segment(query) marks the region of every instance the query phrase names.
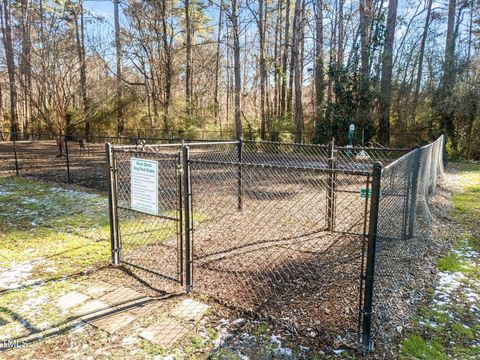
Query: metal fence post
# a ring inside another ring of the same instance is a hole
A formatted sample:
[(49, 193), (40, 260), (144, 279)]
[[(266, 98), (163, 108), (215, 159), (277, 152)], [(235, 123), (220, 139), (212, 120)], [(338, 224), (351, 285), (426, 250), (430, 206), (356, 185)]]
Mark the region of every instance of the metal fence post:
[(418, 179), (420, 167), (421, 153), (422, 149), (418, 148), (414, 150), (413, 167), (411, 177), (411, 183), (410, 202), (408, 220), (408, 238), (412, 238), (415, 234), (416, 215), (417, 205), (418, 183)]
[(362, 334), (362, 349), (364, 354), (367, 354), (371, 348), (371, 332), (372, 322), (373, 300), (375, 265), (376, 248), (380, 192), (381, 182), (382, 164), (377, 162), (373, 165), (372, 184), (372, 190), (370, 208), (370, 213), (368, 239), (366, 268), (363, 311)]
[(111, 143), (106, 143), (105, 147), (106, 151), (107, 170), (108, 190), (109, 213), (110, 229), (111, 251), (111, 260), (113, 265), (118, 265), (119, 259), (119, 253), (118, 240), (117, 213), (115, 197), (116, 196), (115, 185), (115, 172), (113, 159), (112, 148)]
[(442, 146), (443, 164), (445, 167), (448, 163), (446, 147), (447, 148), (448, 135), (446, 134), (442, 134), (443, 138), (442, 140), (443, 140)]
[(14, 156), (15, 162), (16, 176), (19, 176), (19, 167), (17, 154), (16, 143), (17, 137), (16, 126), (13, 131), (13, 144)]
[(243, 198), (243, 165), (242, 167), (243, 159), (243, 139), (239, 137), (238, 141), (237, 150), (238, 164), (239, 162), (238, 169), (238, 173), (237, 177), (238, 179), (238, 210), (241, 211), (243, 206), (242, 202)]
[(185, 272), (186, 292), (189, 293), (193, 290), (193, 239), (192, 235), (193, 229), (193, 216), (192, 212), (191, 185), (190, 163), (189, 146), (183, 146), (182, 150), (183, 154), (184, 184), (184, 208), (185, 214), (184, 218), (185, 222), (185, 251), (186, 259), (185, 263), (186, 267)]
[(336, 179), (336, 175), (335, 171), (337, 162), (335, 155), (335, 151), (332, 150), (332, 157), (328, 161), (328, 167), (331, 171), (328, 176), (328, 182), (327, 186), (328, 190), (327, 197), (327, 227), (328, 231), (334, 231), (335, 227), (335, 195)]
[(64, 135), (65, 146), (66, 160), (67, 175), (67, 179), (68, 183), (71, 183), (70, 170), (69, 156), (68, 143), (68, 136), (66, 135)]

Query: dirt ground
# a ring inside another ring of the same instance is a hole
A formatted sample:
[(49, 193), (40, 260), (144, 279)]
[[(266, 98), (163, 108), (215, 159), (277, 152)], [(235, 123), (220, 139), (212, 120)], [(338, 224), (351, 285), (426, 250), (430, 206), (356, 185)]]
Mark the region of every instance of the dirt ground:
[[(238, 209), (238, 169), (236, 165), (215, 164), (192, 160), (192, 193), (194, 214), (193, 251), (193, 281), (194, 293), (207, 296), (211, 300), (244, 312), (272, 320), (305, 340), (307, 344), (315, 342), (330, 346), (335, 342), (354, 347), (357, 337), (364, 234), (364, 216), (367, 199), (360, 196), (360, 189), (366, 187), (366, 177), (337, 175), (336, 214), (335, 231), (327, 231), (327, 188), (328, 176), (314, 169), (285, 169), (251, 166), (243, 166), (242, 209)], [(179, 266), (180, 241), (174, 220), (143, 215), (122, 209), (119, 211), (123, 261), (155, 272), (163, 276), (149, 276), (155, 287), (177, 292), (182, 288), (175, 282), (163, 278), (177, 278)], [(177, 208), (175, 186), (174, 160), (164, 160), (161, 164), (160, 205), (166, 215), (173, 215)], [(120, 192), (119, 203), (123, 208), (128, 206), (128, 179), (119, 171)]]
[[(59, 155), (59, 149), (57, 143), (53, 140), (48, 140), (44, 141), (20, 141), (16, 143), (17, 158), (19, 175), (23, 177), (29, 177), (61, 183), (68, 183), (67, 162), (64, 148), (62, 155)], [(82, 186), (102, 192), (106, 192), (106, 169), (105, 144), (89, 144), (89, 153), (80, 151), (80, 146), (78, 142), (68, 142), (68, 154), (70, 177), (70, 182)], [(15, 175), (16, 171), (15, 162), (14, 147), (12, 142), (0, 142), (0, 176), (4, 176)]]

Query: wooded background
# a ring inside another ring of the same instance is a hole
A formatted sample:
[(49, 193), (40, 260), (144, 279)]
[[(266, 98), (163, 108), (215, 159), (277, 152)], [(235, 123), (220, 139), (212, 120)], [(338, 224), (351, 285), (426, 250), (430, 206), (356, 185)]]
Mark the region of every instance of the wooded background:
[(338, 143), (346, 143), (349, 123), (356, 124), (354, 144), (378, 142), (383, 145), (410, 146), (425, 143), (441, 133), (448, 134), (448, 150), (451, 156), (480, 159), (479, 115), (480, 69), (480, 0), (178, 0), (113, 0), (112, 14), (95, 12), (92, 1), (1, 0), (0, 95), (0, 129), (7, 133), (15, 130), (25, 137), (44, 132), (54, 135), (71, 134), (89, 139), (92, 135), (138, 136), (161, 136), (225, 138), (244, 137), (277, 141), (299, 141), (325, 143), (335, 137)]

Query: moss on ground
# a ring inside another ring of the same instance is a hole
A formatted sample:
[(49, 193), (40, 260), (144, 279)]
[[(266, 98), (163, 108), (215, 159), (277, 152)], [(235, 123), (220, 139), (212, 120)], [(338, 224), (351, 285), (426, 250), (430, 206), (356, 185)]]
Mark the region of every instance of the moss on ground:
[(439, 283), (435, 289), (430, 295), (430, 300), (427, 305), (420, 310), (418, 318), (414, 323), (416, 330), (402, 341), (399, 358), (404, 359), (411, 359), (432, 360), (453, 358), (462, 359), (480, 359), (480, 319), (478, 315), (478, 309), (480, 305), (480, 269), (479, 265), (480, 253), (480, 166), (469, 164), (459, 164), (460, 176), (466, 187), (463, 191), (454, 195), (453, 200), (454, 209), (452, 215), (461, 225), (465, 232), (457, 238), (456, 248), (438, 260)]

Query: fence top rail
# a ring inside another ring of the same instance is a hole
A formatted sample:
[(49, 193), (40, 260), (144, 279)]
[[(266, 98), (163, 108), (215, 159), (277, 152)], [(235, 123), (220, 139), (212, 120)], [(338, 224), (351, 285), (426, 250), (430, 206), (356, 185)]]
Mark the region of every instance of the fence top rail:
[[(259, 140), (241, 140), (245, 143), (260, 144), (268, 144), (284, 146), (312, 147), (315, 148), (331, 148), (331, 144), (309, 144), (299, 143), (279, 142)], [(335, 146), (334, 149), (337, 150), (367, 150), (382, 151), (389, 152), (387, 151), (398, 152), (408, 152), (412, 150), (411, 148), (400, 148), (378, 147), (352, 146), (353, 147), (345, 146)]]
[(302, 166), (288, 165), (282, 165), (259, 163), (240, 162), (224, 161), (216, 161), (196, 159), (189, 159), (190, 163), (218, 165), (224, 165), (242, 167), (257, 167), (261, 168), (284, 169), (288, 169), (310, 171), (315, 171), (320, 172), (326, 174), (343, 174), (363, 176), (370, 176), (373, 172), (365, 170), (354, 170), (337, 168), (335, 169), (328, 168), (326, 164), (324, 165), (327, 167)]
[(321, 148), (330, 148), (331, 146), (332, 145), (324, 144), (311, 144), (297, 143), (291, 142), (293, 143), (285, 142), (266, 141), (262, 140), (241, 140), (245, 143), (260, 144), (268, 144), (286, 146), (310, 147)]
[(188, 147), (193, 146), (200, 146), (223, 145), (233, 145), (233, 144), (237, 145), (240, 141), (211, 141), (209, 142), (189, 142), (179, 143), (159, 144), (155, 144), (135, 145), (118, 145), (110, 144), (113, 150), (118, 151), (142, 151), (146, 149), (165, 148), (177, 147), (188, 146)]
[(426, 149), (432, 146), (441, 139), (442, 139), (443, 135), (442, 135), (434, 141), (421, 147), (416, 147), (411, 149), (410, 151), (399, 158), (390, 163), (386, 166), (385, 165), (384, 170), (387, 170), (395, 166), (402, 161), (412, 154), (417, 151), (421, 151), (421, 149)]
[(390, 152), (388, 151), (397, 152), (409, 152), (413, 149), (411, 148), (398, 148), (378, 147), (369, 147), (355, 146), (351, 147), (345, 146), (336, 146), (335, 149), (338, 150), (352, 150), (379, 151)]

